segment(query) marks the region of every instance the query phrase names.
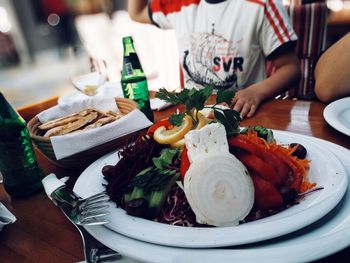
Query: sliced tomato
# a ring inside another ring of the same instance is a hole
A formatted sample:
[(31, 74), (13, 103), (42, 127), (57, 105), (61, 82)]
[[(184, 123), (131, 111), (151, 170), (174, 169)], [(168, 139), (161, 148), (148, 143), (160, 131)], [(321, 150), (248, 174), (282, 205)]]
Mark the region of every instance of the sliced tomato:
[(247, 168), (250, 172), (252, 171), (260, 177), (266, 180), (275, 186), (278, 186), (282, 184), (282, 179), (279, 175), (271, 165), (255, 155), (247, 153), (243, 154), (241, 154), (236, 157), (247, 167)]
[(251, 177), (253, 181), (255, 192), (255, 198), (254, 205), (257, 209), (266, 210), (276, 208), (282, 205), (283, 203), (283, 199), (281, 195), (275, 187), (269, 182), (264, 179), (259, 177), (259, 176), (252, 175)]
[(153, 136), (154, 133), (156, 129), (162, 126), (165, 126), (166, 129), (170, 129), (172, 126), (169, 121), (168, 119), (163, 119), (155, 123), (151, 126), (149, 128), (147, 132), (147, 135), (152, 136)]
[(180, 172), (181, 179), (183, 180), (188, 169), (189, 169), (190, 165), (190, 161), (188, 157), (187, 150), (187, 149), (188, 148), (184, 147), (181, 154)]

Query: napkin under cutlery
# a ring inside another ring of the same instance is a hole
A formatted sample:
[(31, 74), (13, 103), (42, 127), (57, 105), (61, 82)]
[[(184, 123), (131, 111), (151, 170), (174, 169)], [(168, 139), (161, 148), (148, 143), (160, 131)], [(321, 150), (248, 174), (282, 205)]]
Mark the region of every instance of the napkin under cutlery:
[(12, 223), (16, 221), (16, 217), (0, 202), (0, 232), (4, 226)]

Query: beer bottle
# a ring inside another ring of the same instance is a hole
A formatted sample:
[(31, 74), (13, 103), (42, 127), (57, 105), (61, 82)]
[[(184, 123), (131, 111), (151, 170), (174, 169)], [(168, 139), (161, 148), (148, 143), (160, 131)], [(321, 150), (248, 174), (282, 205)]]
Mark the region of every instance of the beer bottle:
[(26, 196), (38, 190), (42, 187), (41, 180), (44, 176), (43, 171), (38, 167), (33, 147), (31, 141), (30, 135), (25, 122), (11, 106), (0, 91), (0, 171), (3, 176), (3, 184), (7, 193), (14, 197), (19, 197)]
[(153, 113), (150, 106), (149, 94), (147, 82), (146, 77), (141, 66), (139, 59), (135, 50), (132, 38), (129, 36), (123, 38), (123, 45), (124, 49), (123, 60), (123, 66), (121, 82), (123, 93), (125, 98), (131, 99), (137, 102), (140, 109), (147, 117), (150, 121), (154, 121)]

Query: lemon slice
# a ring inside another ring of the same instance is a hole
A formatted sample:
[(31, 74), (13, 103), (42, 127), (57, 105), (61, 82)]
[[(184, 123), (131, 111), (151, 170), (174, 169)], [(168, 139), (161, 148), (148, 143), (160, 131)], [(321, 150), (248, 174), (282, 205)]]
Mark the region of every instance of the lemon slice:
[(201, 112), (198, 112), (198, 121), (199, 119), (198, 123), (194, 129), (197, 130), (201, 129), (203, 127), (207, 124), (208, 124), (209, 120), (208, 118), (204, 116)]
[(173, 148), (183, 148), (185, 145), (185, 139), (183, 138), (175, 142), (170, 144), (170, 147)]
[(167, 130), (164, 125), (156, 129), (153, 135), (154, 140), (160, 144), (171, 144), (178, 141), (182, 139), (187, 132), (191, 130), (192, 126), (193, 126), (192, 121), (190, 116), (185, 116), (182, 122), (181, 126), (175, 126), (171, 129)]
[[(198, 112), (198, 117), (199, 121), (197, 125), (194, 127), (192, 127), (192, 130), (198, 130), (205, 126), (209, 121), (209, 119), (204, 116), (201, 112)], [(185, 144), (185, 140), (182, 136), (182, 138), (175, 142), (170, 144), (170, 147), (173, 148), (183, 148)]]

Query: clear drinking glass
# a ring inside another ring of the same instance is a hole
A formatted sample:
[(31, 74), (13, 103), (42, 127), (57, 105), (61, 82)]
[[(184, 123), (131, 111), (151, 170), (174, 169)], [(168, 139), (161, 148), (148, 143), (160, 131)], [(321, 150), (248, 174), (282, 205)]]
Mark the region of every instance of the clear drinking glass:
[(70, 79), (75, 89), (84, 94), (88, 96), (93, 96), (97, 94), (101, 88), (105, 83), (107, 79), (107, 69), (106, 62), (101, 59), (96, 59), (92, 58), (85, 48), (80, 50), (78, 56), (72, 52), (69, 52), (70, 58), (75, 66), (70, 72)]
[(100, 72), (95, 71), (95, 72), (88, 73), (81, 75), (73, 77), (72, 78), (72, 82), (74, 87), (79, 91), (83, 93), (88, 96), (93, 96), (97, 94), (99, 90), (104, 84), (106, 80), (106, 77)]

